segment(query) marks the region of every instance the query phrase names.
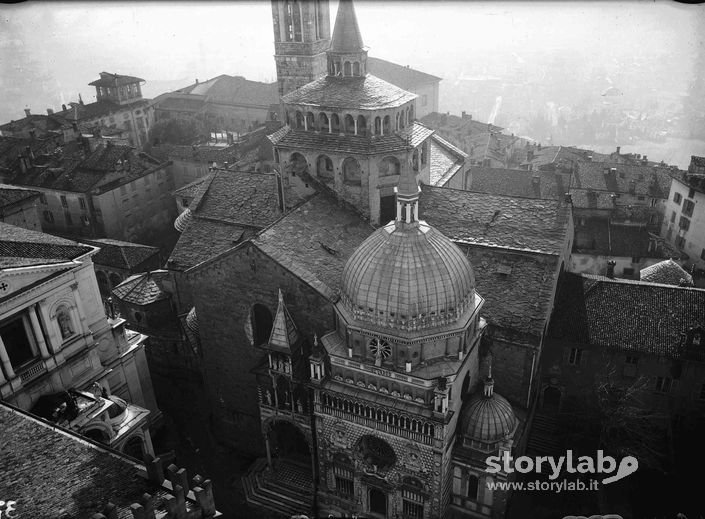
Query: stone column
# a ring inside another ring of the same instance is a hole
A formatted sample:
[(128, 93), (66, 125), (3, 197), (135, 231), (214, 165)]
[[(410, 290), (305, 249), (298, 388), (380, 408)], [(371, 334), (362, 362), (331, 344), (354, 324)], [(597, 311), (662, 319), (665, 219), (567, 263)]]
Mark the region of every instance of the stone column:
[(265, 433), (265, 443), (266, 451), (267, 463), (270, 469), (272, 468), (272, 463), (271, 450), (269, 437), (269, 433)]
[(332, 133), (332, 116), (330, 117), (328, 117), (329, 134), (330, 133)]
[(3, 341), (0, 335), (0, 361), (2, 364), (5, 373), (8, 379), (15, 378), (16, 375), (13, 369), (8, 355)]
[(29, 308), (29, 315), (32, 328), (37, 341), (40, 352), (43, 359), (47, 359), (51, 356), (48, 350), (43, 333), (36, 312), (36, 305), (34, 305)]

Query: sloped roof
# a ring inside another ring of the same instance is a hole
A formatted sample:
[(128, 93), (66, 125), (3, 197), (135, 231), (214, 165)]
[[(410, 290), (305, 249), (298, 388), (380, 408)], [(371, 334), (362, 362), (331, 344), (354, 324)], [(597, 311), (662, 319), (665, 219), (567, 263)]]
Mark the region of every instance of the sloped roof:
[(5, 184), (0, 184), (0, 208), (5, 208), (21, 202), (30, 200), (39, 196), (39, 192)]
[(645, 268), (640, 271), (640, 280), (646, 282), (665, 284), (669, 285), (680, 286), (682, 281), (692, 286), (693, 282), (692, 275), (687, 272), (676, 262), (669, 258), (668, 259)]
[(433, 130), (415, 121), (414, 123), (400, 132), (372, 138), (361, 136), (333, 134), (322, 132), (317, 132), (294, 129), (286, 126), (269, 136), (273, 144), (281, 147), (292, 148), (306, 148), (320, 152), (366, 154), (380, 154), (409, 149), (416, 146), (433, 134)]
[(122, 519), (131, 518), (130, 504), (139, 502), (144, 493), (153, 494), (158, 512), (164, 512), (163, 501), (166, 493), (139, 475), (135, 461), (116, 454), (95, 443), (72, 434), (56, 424), (51, 424), (0, 402), (0, 434), (4, 440), (0, 444), (0, 457), (3, 461), (3, 489), (17, 504), (18, 517), (58, 517), (61, 510), (65, 517), (90, 517), (110, 502), (117, 506), (117, 518)]
[(339, 77), (325, 76), (305, 85), (281, 98), (285, 104), (314, 106), (319, 108), (332, 109), (353, 108), (361, 110), (378, 110), (398, 107), (416, 98), (417, 95), (404, 90), (368, 73), (365, 77)]
[(73, 260), (94, 250), (93, 248), (73, 241), (61, 238), (41, 232), (31, 230), (0, 222), (0, 261), (3, 268), (18, 267)]
[(224, 252), (255, 233), (252, 229), (230, 223), (204, 218), (193, 218), (182, 232), (178, 241), (171, 254), (168, 261), (168, 266), (170, 270), (184, 271), (217, 255)]
[(440, 82), (442, 78), (416, 70), (407, 66), (402, 66), (395, 63), (378, 58), (368, 57), (367, 62), (367, 70), (374, 75), (405, 90), (411, 90), (426, 85)]
[(245, 226), (263, 228), (275, 221), (281, 214), (278, 204), (276, 180), (276, 176), (272, 174), (223, 170), (217, 170), (204, 181), (190, 206), (191, 211), (197, 216)]
[(681, 335), (690, 328), (705, 325), (705, 290), (650, 283), (612, 279), (596, 276), (564, 273), (560, 279), (554, 313), (548, 333), (551, 338), (569, 342), (594, 345), (621, 351), (639, 352), (678, 357), (684, 353), (680, 347)]
[[(166, 99), (172, 99), (183, 98), (175, 94), (188, 94), (195, 96), (203, 96), (206, 102), (215, 102), (234, 105), (243, 105), (267, 108), (273, 104), (278, 104), (279, 99), (277, 83), (266, 83), (248, 80), (241, 76), (231, 76), (223, 74), (204, 82), (196, 83), (178, 90), (174, 95)], [(195, 109), (197, 105), (184, 105)], [(159, 107), (164, 107), (161, 101)]]
[(264, 231), (253, 240), (254, 245), (280, 264), (295, 274), (325, 296), (333, 298), (341, 283), (343, 267), (352, 253), (372, 232), (373, 228), (357, 214), (346, 208), (341, 207), (332, 199), (319, 192)]
[(55, 116), (61, 117), (70, 121), (80, 121), (102, 117), (115, 113), (127, 110), (133, 110), (137, 108), (146, 107), (150, 104), (150, 101), (145, 99), (137, 99), (129, 103), (120, 104), (107, 100), (98, 101), (86, 104), (76, 103), (72, 103), (71, 106), (64, 111), (55, 112)]
[(430, 157), (430, 184), (435, 186), (439, 185), (441, 186), (459, 170), (463, 165), (467, 155), (456, 147), (434, 134), (430, 141), (429, 153)]
[(456, 242), (501, 247), (550, 254), (562, 254), (566, 237), (570, 207), (560, 201), (500, 196), (454, 189), (424, 186), (420, 201), (419, 219), (426, 221)]
[(347, 53), (359, 52), (364, 47), (354, 7), (352, 0), (341, 0), (339, 3), (331, 41), (330, 49), (332, 52)]
[(184, 97), (183, 95), (173, 94), (166, 94), (155, 102), (155, 110), (170, 110), (188, 112), (196, 112), (205, 109), (205, 99), (202, 97)]
[(146, 81), (144, 79), (132, 76), (115, 74), (104, 72), (100, 72), (100, 79), (94, 81), (88, 84), (91, 86), (108, 87), (113, 87)]
[[(646, 165), (631, 165), (611, 163), (602, 163), (580, 162), (574, 177), (572, 187), (583, 189), (591, 189), (597, 191), (606, 191), (614, 193), (630, 193), (633, 186), (633, 194), (664, 199), (668, 198), (672, 180), (668, 169)], [(604, 172), (613, 168), (617, 171)]]
[(567, 184), (561, 189), (555, 174), (551, 172), (479, 167), (470, 167), (471, 181), (469, 189), (473, 191), (507, 196), (550, 199), (561, 200), (568, 188)]
[(192, 198), (197, 194), (201, 186), (209, 177), (206, 175), (195, 180), (185, 185), (180, 188), (175, 190), (172, 194), (179, 197)]
[(159, 248), (130, 242), (111, 239), (96, 239), (94, 240), (80, 240), (100, 248), (99, 252), (93, 256), (93, 262), (98, 265), (102, 265), (129, 270), (135, 269), (147, 261), (159, 256)]
[(161, 300), (168, 299), (172, 296), (164, 287), (164, 281), (168, 282), (170, 278), (169, 272), (164, 270), (158, 270), (132, 276), (113, 289), (112, 294), (123, 302), (145, 306)]

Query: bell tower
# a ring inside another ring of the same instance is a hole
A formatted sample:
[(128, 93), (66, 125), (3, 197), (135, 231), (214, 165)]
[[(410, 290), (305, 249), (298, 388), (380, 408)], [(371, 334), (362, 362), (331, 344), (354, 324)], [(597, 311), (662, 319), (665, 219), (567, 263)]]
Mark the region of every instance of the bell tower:
[(327, 64), (326, 51), (330, 44), (330, 17), (328, 0), (314, 0), (310, 1), (294, 0), (272, 0), (272, 9), (277, 77), (280, 97), (326, 74)]

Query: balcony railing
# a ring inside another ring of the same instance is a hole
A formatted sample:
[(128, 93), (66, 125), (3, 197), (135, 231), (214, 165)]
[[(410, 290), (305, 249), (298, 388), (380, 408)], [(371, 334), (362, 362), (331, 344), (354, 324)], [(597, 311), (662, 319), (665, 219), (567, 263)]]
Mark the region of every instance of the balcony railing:
[(29, 382), (40, 376), (42, 374), (46, 372), (46, 367), (44, 362), (41, 360), (29, 366), (19, 373), (19, 376), (22, 382), (25, 383)]

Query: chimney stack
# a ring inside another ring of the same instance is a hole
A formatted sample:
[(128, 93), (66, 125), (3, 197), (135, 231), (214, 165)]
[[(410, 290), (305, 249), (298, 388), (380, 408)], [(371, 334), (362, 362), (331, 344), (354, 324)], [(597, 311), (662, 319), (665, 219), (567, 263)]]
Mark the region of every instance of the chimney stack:
[(24, 111), (26, 115), (26, 117), (30, 117), (31, 115), (30, 109), (29, 108), (25, 108)]
[(616, 148), (616, 154), (619, 155), (621, 150), (621, 148), (622, 147), (618, 146)]
[(65, 111), (67, 110), (67, 108), (66, 104), (62, 104), (62, 110)]
[(606, 272), (607, 277), (613, 279), (614, 277), (614, 269), (617, 263), (613, 260), (609, 260), (607, 263), (607, 274)]
[(51, 108), (47, 108), (47, 115), (52, 115), (54, 114), (54, 110)]

